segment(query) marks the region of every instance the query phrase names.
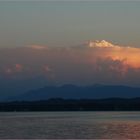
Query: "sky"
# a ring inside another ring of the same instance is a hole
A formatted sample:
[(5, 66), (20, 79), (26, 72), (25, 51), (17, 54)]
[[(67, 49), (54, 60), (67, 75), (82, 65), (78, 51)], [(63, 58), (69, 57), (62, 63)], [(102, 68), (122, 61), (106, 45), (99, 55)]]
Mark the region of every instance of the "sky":
[(107, 40), (98, 40), (94, 41), (90, 41), (77, 46), (67, 47), (51, 47), (40, 45), (29, 45), (24, 47), (6, 48), (0, 48), (0, 87), (1, 95), (10, 95), (23, 93), (29, 90), (37, 89), (41, 87), (50, 86), (59, 86), (69, 84), (81, 86), (87, 86), (96, 84), (109, 85), (124, 85), (129, 86), (140, 87), (140, 49), (132, 46), (125, 46), (106, 41)]
[(5, 95), (21, 93), (34, 89), (49, 85), (62, 85), (66, 84), (83, 85), (103, 84), (112, 85), (123, 85), (140, 87), (140, 45), (139, 41), (140, 33), (140, 1), (66, 1), (19, 1), (0, 1), (0, 86), (1, 93), (0, 96)]
[(102, 40), (102, 39), (121, 44), (127, 45), (131, 45), (139, 47), (139, 43), (140, 29), (139, 27), (140, 23), (140, 1), (78, 1), (43, 1), (0, 1), (0, 47), (18, 47), (35, 44), (54, 46), (72, 46), (88, 40)]

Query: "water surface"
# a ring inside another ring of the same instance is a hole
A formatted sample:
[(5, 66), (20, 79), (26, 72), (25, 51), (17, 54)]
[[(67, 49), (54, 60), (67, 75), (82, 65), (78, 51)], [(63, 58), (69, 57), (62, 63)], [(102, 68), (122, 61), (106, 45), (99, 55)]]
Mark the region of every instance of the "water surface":
[(0, 116), (0, 138), (2, 139), (6, 138), (13, 139), (42, 139), (95, 139), (132, 139), (136, 138), (136, 139), (140, 138), (140, 112), (16, 112), (2, 113), (1, 111)]

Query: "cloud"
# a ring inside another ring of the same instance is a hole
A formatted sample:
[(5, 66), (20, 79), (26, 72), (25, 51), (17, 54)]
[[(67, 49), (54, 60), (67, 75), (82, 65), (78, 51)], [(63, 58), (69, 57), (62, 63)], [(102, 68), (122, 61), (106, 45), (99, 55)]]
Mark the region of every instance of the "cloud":
[(2, 76), (6, 76), (8, 79), (8, 77), (11, 78), (17, 77), (19, 74), (23, 72), (23, 65), (19, 64), (11, 64), (13, 65), (9, 64), (9, 65), (6, 64), (5, 66), (1, 67), (1, 71), (0, 72), (2, 75)]
[(47, 46), (39, 45), (27, 45), (26, 47), (33, 49), (42, 50), (43, 49), (47, 49)]
[(140, 48), (137, 48), (129, 46), (117, 45), (104, 40), (100, 41), (89, 41), (75, 47), (50, 47), (34, 45), (29, 47), (24, 47), (9, 49), (4, 49), (0, 51), (0, 75), (4, 77), (6, 75), (12, 75), (16, 78), (17, 77), (21, 79), (26, 79), (36, 77), (45, 77), (49, 81), (59, 84), (64, 84), (68, 83), (75, 84), (83, 84), (85, 85), (97, 83), (114, 84), (122, 84), (129, 85), (138, 86), (140, 82)]
[(88, 45), (89, 44), (88, 46), (92, 48), (93, 46), (93, 48), (97, 47), (102, 48), (120, 48), (120, 47), (111, 43), (106, 41), (107, 40), (103, 40), (101, 41), (98, 40), (94, 41), (89, 41)]
[(15, 64), (15, 70), (18, 72), (22, 71), (23, 67), (21, 64)]
[(12, 72), (13, 71), (9, 68), (8, 67), (5, 71), (6, 74), (11, 74)]
[(106, 76), (112, 76), (112, 74), (116, 75), (117, 76), (125, 76), (126, 72), (127, 74), (127, 70), (129, 67), (125, 62), (125, 60), (120, 60), (118, 59), (114, 60), (110, 57), (109, 57), (102, 59), (98, 59), (96, 62), (96, 64), (97, 72), (101, 73), (99, 72), (106, 73), (110, 73), (110, 74)]
[(51, 72), (51, 68), (49, 66), (45, 65), (44, 68), (45, 72), (48, 72), (46, 73)]
[(112, 60), (121, 60), (119, 61), (125, 60), (125, 64), (126, 63), (130, 66), (134, 68), (140, 68), (140, 48), (137, 48), (129, 46), (125, 46), (115, 45), (111, 43), (104, 40), (100, 41), (96, 41), (94, 42), (90, 41), (88, 45), (87, 43), (87, 47), (91, 48), (91, 50), (89, 51), (93, 52), (94, 56), (93, 60), (95, 58), (95, 53), (97, 54), (96, 56), (103, 58), (107, 58), (108, 57), (112, 58)]

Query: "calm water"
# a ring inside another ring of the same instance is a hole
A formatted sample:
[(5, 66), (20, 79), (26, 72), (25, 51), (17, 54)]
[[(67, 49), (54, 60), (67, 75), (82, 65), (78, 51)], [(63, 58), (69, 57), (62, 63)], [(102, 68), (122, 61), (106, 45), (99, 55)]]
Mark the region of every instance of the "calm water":
[(92, 139), (106, 139), (112, 138), (114, 139), (118, 139), (123, 138), (128, 139), (140, 138), (140, 112), (23, 112), (21, 113), (15, 112), (11, 113), (0, 113), (0, 137), (1, 139), (6, 138), (25, 139), (30, 138), (35, 139), (48, 139), (79, 139), (87, 139), (91, 138)]

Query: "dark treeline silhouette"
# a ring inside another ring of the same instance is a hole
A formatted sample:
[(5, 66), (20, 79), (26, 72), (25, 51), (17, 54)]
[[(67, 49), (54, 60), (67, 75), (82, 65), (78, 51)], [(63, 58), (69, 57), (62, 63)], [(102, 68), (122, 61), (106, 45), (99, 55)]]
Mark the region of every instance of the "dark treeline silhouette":
[(140, 98), (133, 98), (129, 99), (121, 98), (117, 98), (99, 99), (80, 99), (78, 100), (70, 99), (55, 98), (51, 99), (38, 101), (23, 101), (5, 102), (1, 102), (0, 105), (0, 111), (140, 111)]

